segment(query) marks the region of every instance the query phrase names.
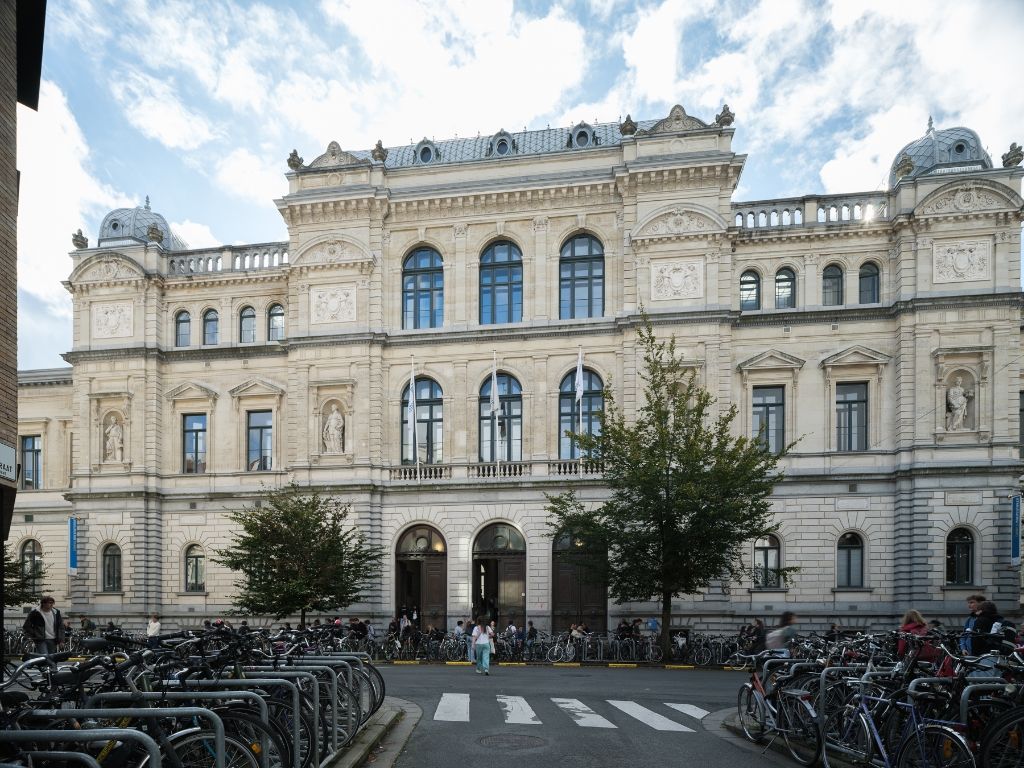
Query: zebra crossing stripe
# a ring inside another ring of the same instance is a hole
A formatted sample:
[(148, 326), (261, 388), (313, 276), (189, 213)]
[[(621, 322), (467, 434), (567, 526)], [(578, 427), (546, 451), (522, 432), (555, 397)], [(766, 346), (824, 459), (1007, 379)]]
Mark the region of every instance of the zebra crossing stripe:
[(618, 727), (605, 718), (596, 713), (577, 699), (559, 698), (552, 698), (551, 701), (570, 715), (579, 726), (585, 727), (614, 729)]
[(470, 719), (469, 714), (470, 694), (443, 693), (435, 711), (434, 720), (456, 722), (468, 722)]
[(705, 717), (710, 712), (697, 706), (688, 704), (670, 703), (666, 703), (667, 706), (685, 714), (689, 715), (699, 720)]
[(623, 712), (637, 719), (656, 730), (662, 731), (693, 732), (692, 730), (632, 701), (608, 700), (609, 704)]
[(541, 725), (541, 722), (527, 702), (525, 698), (517, 696), (511, 696), (497, 695), (497, 700), (503, 709), (505, 716), (505, 722), (511, 724), (532, 724)]

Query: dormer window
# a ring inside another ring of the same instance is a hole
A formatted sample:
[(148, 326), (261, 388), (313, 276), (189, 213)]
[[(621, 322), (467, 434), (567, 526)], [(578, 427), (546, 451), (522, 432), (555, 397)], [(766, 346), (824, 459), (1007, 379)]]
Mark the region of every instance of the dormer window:
[(963, 154), (966, 150), (966, 145), (962, 142), (958, 142), (954, 147), (954, 153), (958, 155)]
[(509, 153), (511, 149), (509, 142), (503, 138), (497, 142), (495, 150), (498, 155), (505, 155)]
[(118, 230), (120, 225), (118, 221), (114, 220), (110, 224), (111, 229), (116, 231), (117, 230)]
[(493, 136), (488, 147), (487, 156), (495, 156), (504, 157), (515, 153), (516, 147), (514, 140), (508, 133), (503, 130)]
[(415, 157), (417, 162), (421, 164), (428, 164), (435, 162), (439, 159), (439, 154), (435, 145), (431, 141), (424, 139), (415, 147)]
[(585, 148), (598, 143), (592, 127), (585, 123), (580, 123), (571, 129), (569, 142), (569, 146), (573, 148)]

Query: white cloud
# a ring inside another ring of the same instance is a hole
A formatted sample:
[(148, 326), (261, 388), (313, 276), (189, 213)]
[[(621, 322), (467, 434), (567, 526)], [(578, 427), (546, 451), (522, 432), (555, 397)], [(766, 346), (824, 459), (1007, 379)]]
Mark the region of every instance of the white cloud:
[(276, 169), (269, 161), (254, 154), (246, 149), (240, 148), (233, 151), (218, 162), (215, 175), (218, 183), (225, 191), (248, 200), (265, 206), (273, 204), (273, 199), (287, 193), (287, 186), (283, 170), (283, 160)]
[(38, 112), (18, 106), (18, 167), (21, 172), (18, 229), (19, 287), (42, 300), (56, 314), (70, 315), (70, 297), (58, 281), (70, 273), (71, 234), (79, 228), (95, 243), (95, 230), (103, 216), (113, 208), (136, 204), (121, 193), (96, 179), (89, 170), (90, 149), (61, 89), (50, 80), (42, 80)]
[(197, 148), (215, 137), (216, 131), (204, 117), (188, 108), (180, 101), (170, 84), (138, 71), (129, 71), (118, 74), (119, 88), (113, 93), (122, 107), (129, 122), (147, 137), (157, 140), (168, 148), (189, 150)]
[(221, 245), (222, 241), (216, 237), (207, 225), (187, 220), (170, 224), (172, 231), (185, 241), (188, 246), (193, 249), (209, 248)]

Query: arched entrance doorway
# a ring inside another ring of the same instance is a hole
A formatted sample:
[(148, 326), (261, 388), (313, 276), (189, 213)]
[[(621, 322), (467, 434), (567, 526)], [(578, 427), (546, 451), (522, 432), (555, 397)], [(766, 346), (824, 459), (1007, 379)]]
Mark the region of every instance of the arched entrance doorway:
[(426, 525), (419, 525), (409, 529), (399, 539), (396, 549), (395, 609), (398, 616), (405, 607), (411, 620), (413, 611), (417, 610), (417, 623), (424, 629), (430, 625), (447, 629), (446, 618), (447, 594), (446, 589), (447, 575), (446, 571), (447, 559), (446, 545), (444, 539), (436, 529)]
[(497, 621), (500, 630), (504, 628), (510, 620), (520, 625), (525, 622), (526, 604), (526, 545), (522, 534), (510, 525), (496, 522), (484, 528), (476, 537), (473, 547), (473, 561), (472, 588), (474, 617), (483, 616)]
[(552, 558), (552, 631), (568, 630), (571, 624), (585, 623), (591, 631), (602, 632), (607, 631), (607, 584), (585, 566), (583, 560), (589, 557), (602, 555), (592, 546), (588, 546), (585, 540), (568, 532), (563, 532), (554, 538)]

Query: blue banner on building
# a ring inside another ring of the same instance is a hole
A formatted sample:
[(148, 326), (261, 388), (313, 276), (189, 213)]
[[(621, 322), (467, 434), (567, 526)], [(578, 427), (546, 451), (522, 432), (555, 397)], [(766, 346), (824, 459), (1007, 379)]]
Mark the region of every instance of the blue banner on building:
[(1011, 500), (1012, 517), (1011, 522), (1011, 566), (1020, 566), (1021, 562), (1021, 495), (1014, 495)]
[(68, 573), (71, 575), (77, 575), (78, 565), (78, 555), (77, 536), (78, 526), (76, 517), (70, 517), (68, 521), (68, 533), (69, 537), (68, 552)]

